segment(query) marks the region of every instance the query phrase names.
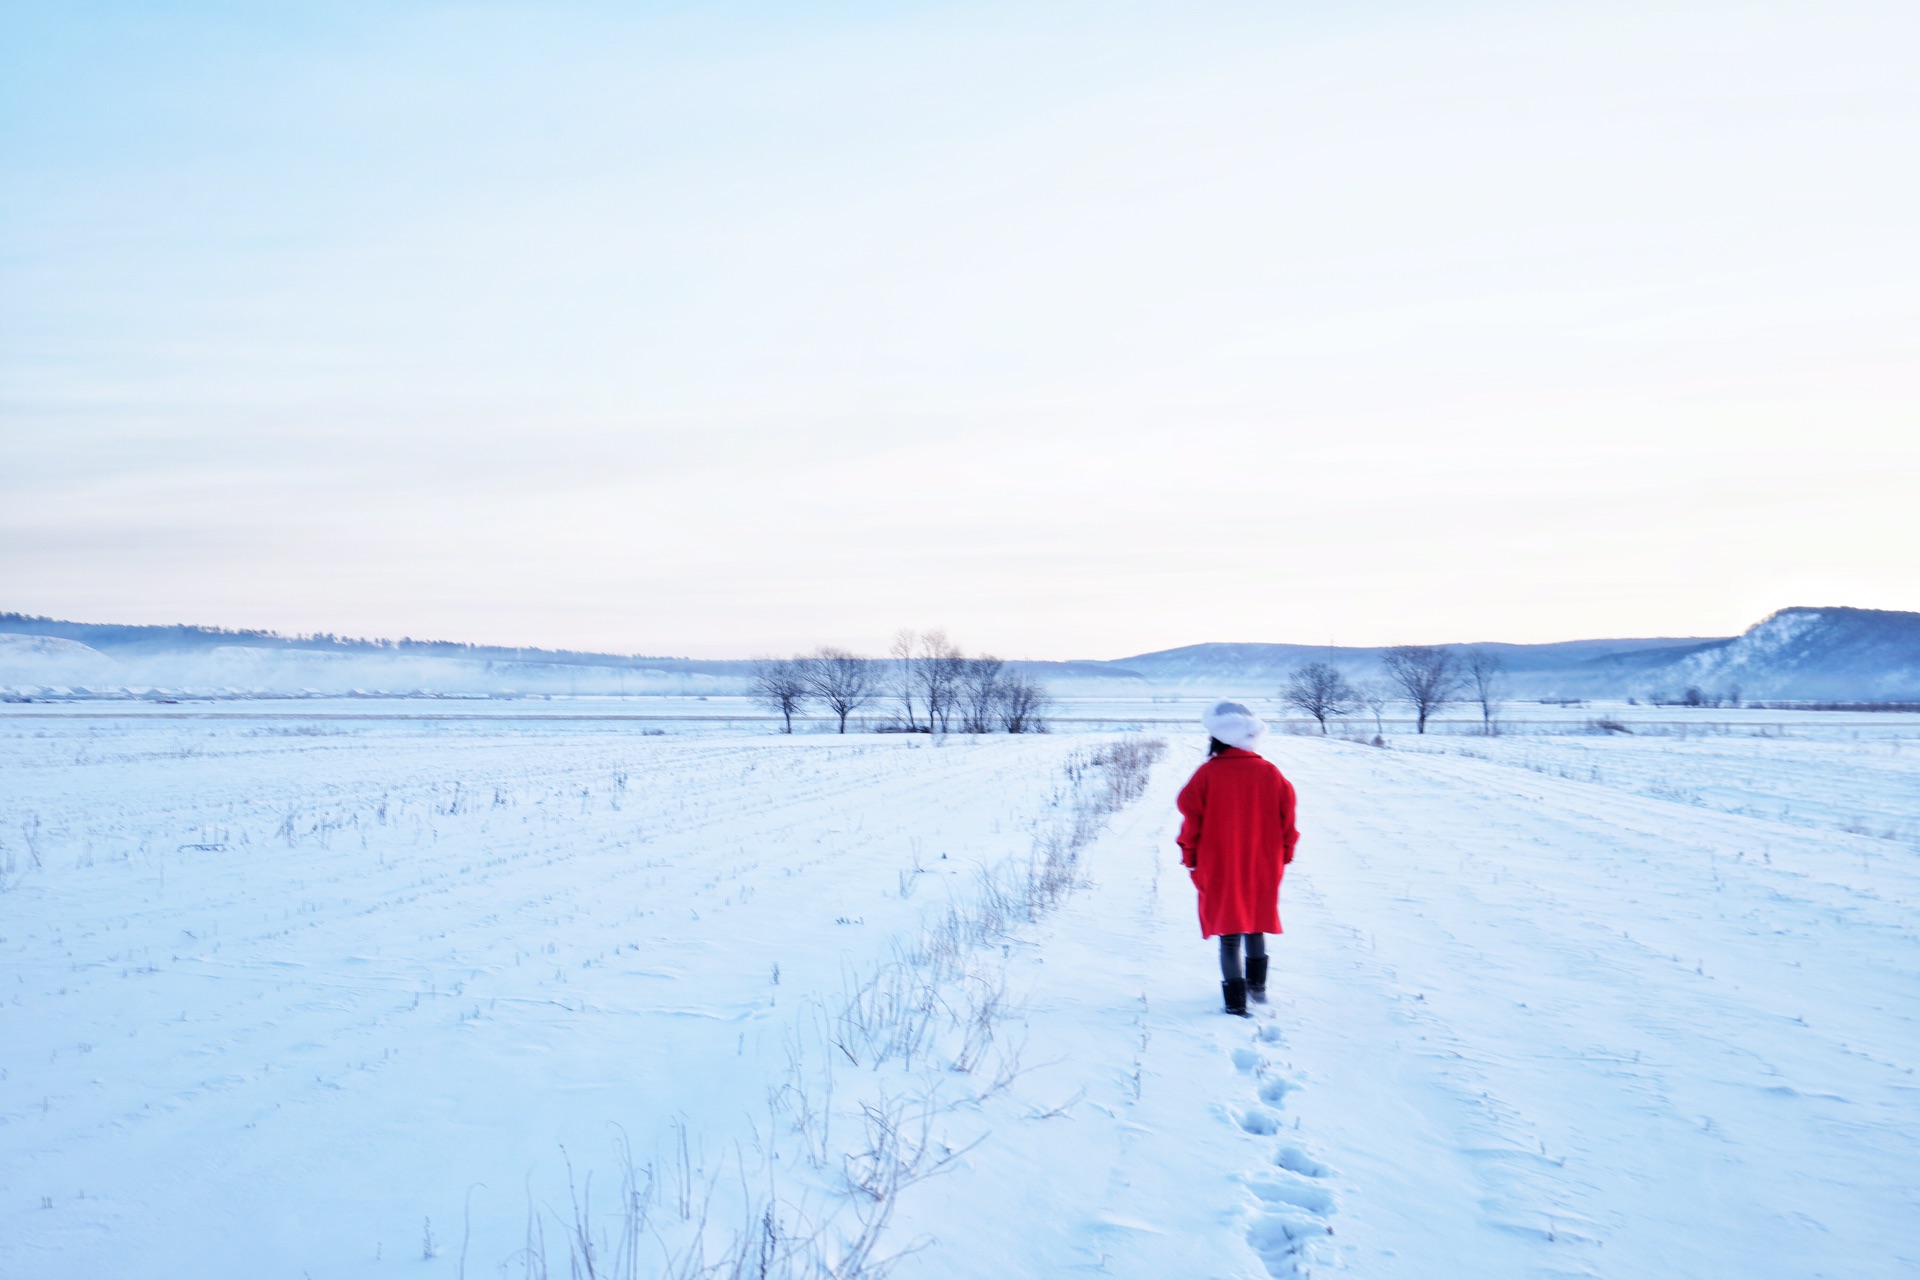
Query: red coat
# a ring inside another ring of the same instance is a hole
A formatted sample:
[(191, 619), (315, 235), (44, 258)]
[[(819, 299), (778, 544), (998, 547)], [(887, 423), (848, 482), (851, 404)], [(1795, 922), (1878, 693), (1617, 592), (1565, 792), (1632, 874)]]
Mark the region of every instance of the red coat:
[(1297, 840), (1294, 789), (1274, 765), (1253, 752), (1230, 748), (1204, 762), (1179, 794), (1177, 805), (1184, 818), (1178, 841), (1198, 893), (1198, 908), (1203, 937), (1232, 933), (1280, 933), (1278, 900), (1285, 864), (1291, 861)]

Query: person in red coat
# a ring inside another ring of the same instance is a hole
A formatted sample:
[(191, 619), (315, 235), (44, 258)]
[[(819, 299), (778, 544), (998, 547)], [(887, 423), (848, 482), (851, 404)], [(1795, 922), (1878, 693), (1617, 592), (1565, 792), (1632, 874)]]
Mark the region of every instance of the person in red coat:
[[(1198, 911), (1203, 937), (1219, 936), (1225, 1010), (1246, 1017), (1248, 998), (1265, 1003), (1268, 960), (1264, 934), (1282, 932), (1277, 903), (1285, 866), (1292, 861), (1297, 838), (1294, 788), (1274, 765), (1251, 750), (1267, 730), (1265, 724), (1241, 703), (1223, 700), (1213, 704), (1201, 718), (1211, 736), (1209, 755), (1180, 793), (1177, 801), (1183, 820), (1177, 843), (1198, 892)], [(1240, 964), (1242, 943), (1246, 950), (1245, 971)]]

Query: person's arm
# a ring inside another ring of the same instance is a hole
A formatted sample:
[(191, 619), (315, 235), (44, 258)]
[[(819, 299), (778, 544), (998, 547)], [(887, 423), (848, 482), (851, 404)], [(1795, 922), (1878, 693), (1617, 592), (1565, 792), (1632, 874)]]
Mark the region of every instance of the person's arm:
[(1182, 853), (1182, 864), (1190, 870), (1197, 866), (1197, 853), (1200, 841), (1207, 790), (1206, 781), (1207, 771), (1204, 765), (1190, 780), (1178, 795), (1177, 806), (1183, 817), (1178, 843)]
[(1290, 782), (1282, 776), (1280, 782), (1280, 811), (1283, 858), (1283, 864), (1290, 864), (1293, 859), (1299, 835), (1295, 822), (1296, 814), (1296, 794)]

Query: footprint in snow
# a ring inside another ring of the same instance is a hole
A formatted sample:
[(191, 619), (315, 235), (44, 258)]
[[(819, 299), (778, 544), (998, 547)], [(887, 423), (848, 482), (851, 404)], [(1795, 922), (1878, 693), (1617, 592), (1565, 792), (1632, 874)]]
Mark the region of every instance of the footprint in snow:
[[(1335, 1209), (1335, 1195), (1326, 1182), (1331, 1171), (1295, 1143), (1282, 1143), (1272, 1155), (1270, 1165), (1247, 1173), (1243, 1180), (1252, 1198), (1246, 1239), (1272, 1277), (1305, 1277), (1316, 1266), (1329, 1266), (1336, 1261), (1329, 1218)], [(1284, 1132), (1279, 1110), (1288, 1094), (1301, 1085), (1274, 1070), (1273, 1062), (1253, 1044), (1230, 1047), (1228, 1056), (1239, 1073), (1253, 1077), (1257, 1101), (1241, 1109), (1223, 1109), (1223, 1116), (1246, 1133), (1267, 1138)], [(1256, 1029), (1256, 1044), (1277, 1045), (1283, 1038), (1278, 1025), (1268, 1024)]]
[(1330, 1172), (1326, 1166), (1313, 1159), (1298, 1146), (1284, 1145), (1275, 1153), (1274, 1163), (1281, 1168), (1306, 1178), (1321, 1179), (1328, 1177)]
[(1259, 1087), (1259, 1095), (1263, 1102), (1276, 1106), (1280, 1105), (1286, 1094), (1299, 1086), (1279, 1076), (1273, 1076), (1264, 1081)]
[(1281, 1124), (1279, 1116), (1263, 1107), (1255, 1106), (1236, 1114), (1236, 1121), (1240, 1128), (1252, 1135), (1271, 1136), (1280, 1132)]

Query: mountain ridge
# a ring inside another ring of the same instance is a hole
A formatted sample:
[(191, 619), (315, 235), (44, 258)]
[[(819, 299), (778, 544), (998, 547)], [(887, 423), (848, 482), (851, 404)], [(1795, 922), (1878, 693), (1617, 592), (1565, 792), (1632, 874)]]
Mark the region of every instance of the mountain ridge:
[[(1494, 642), (1444, 646), (1452, 649), (1489, 651), (1502, 656), (1511, 693), (1523, 697), (1637, 697), (1655, 700), (1683, 697), (1690, 687), (1713, 697), (1845, 698), (1908, 700), (1920, 694), (1920, 613), (1839, 606), (1792, 606), (1776, 611), (1737, 636), (1577, 640), (1528, 645)], [(1260, 680), (1277, 687), (1294, 667), (1310, 662), (1328, 662), (1354, 682), (1380, 678), (1383, 647), (1209, 643), (1153, 652), (1115, 660), (1157, 683), (1188, 687)]]
[[(740, 692), (748, 675), (750, 659), (702, 659), (474, 645), (448, 641), (378, 640), (176, 625), (132, 625), (83, 623), (0, 612), (0, 687), (195, 688), (236, 692), (387, 692), (628, 694)], [(1920, 613), (1839, 606), (1794, 606), (1776, 611), (1735, 637), (1630, 637), (1523, 644), (1497, 641), (1447, 647), (1491, 651), (1503, 658), (1511, 697), (1681, 697), (1690, 687), (1716, 697), (1904, 700), (1920, 697)], [(1151, 688), (1270, 695), (1294, 668), (1309, 662), (1329, 662), (1354, 682), (1380, 679), (1382, 647), (1247, 642), (1207, 642), (1109, 660), (1021, 661), (1013, 664), (1065, 692), (1092, 693)]]

